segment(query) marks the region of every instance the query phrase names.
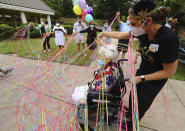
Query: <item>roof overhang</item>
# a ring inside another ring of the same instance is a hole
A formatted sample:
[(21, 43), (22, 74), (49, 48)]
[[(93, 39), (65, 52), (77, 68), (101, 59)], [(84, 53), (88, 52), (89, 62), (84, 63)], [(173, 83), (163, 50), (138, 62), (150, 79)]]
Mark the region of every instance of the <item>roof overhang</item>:
[(55, 13), (54, 12), (46, 11), (35, 9), (28, 8), (24, 7), (17, 6), (5, 4), (0, 3), (0, 8), (6, 9), (13, 10), (21, 11), (34, 13), (43, 14), (51, 15), (55, 15)]

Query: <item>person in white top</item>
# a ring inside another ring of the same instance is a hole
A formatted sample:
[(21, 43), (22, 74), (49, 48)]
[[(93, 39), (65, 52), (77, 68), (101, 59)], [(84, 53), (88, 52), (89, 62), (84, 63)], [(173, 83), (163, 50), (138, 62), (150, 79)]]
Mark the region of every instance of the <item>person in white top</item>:
[[(117, 47), (119, 54), (122, 52), (122, 58), (124, 59), (126, 53), (128, 49), (129, 39), (120, 39), (118, 42), (118, 47)], [(126, 23), (120, 20), (120, 12), (119, 11), (116, 13), (117, 17), (117, 21), (120, 27), (120, 32), (129, 32), (130, 30), (130, 22), (127, 16), (127, 22)], [(129, 10), (128, 13), (130, 12)]]
[(53, 31), (53, 32), (55, 35), (55, 42), (58, 47), (59, 45), (59, 49), (65, 48), (64, 47), (65, 39), (65, 35), (67, 40), (67, 32), (63, 26), (62, 27), (59, 20), (56, 21), (56, 26), (54, 26)]
[(108, 20), (105, 20), (103, 24), (104, 24), (102, 32), (111, 32), (112, 30), (110, 26), (109, 25)]
[[(82, 20), (82, 16), (78, 16), (78, 21), (74, 24), (73, 33), (74, 33), (78, 32), (87, 28), (86, 25)], [(76, 37), (76, 41), (78, 48), (79, 53), (80, 51), (80, 46), (81, 42), (84, 50), (85, 48), (85, 33), (78, 33)]]
[[(103, 27), (102, 32), (111, 32), (112, 30), (110, 26), (109, 27), (109, 23), (108, 20), (105, 20), (103, 24), (104, 24)], [(105, 37), (104, 36), (103, 41), (104, 43), (109, 44), (111, 43), (111, 38)]]

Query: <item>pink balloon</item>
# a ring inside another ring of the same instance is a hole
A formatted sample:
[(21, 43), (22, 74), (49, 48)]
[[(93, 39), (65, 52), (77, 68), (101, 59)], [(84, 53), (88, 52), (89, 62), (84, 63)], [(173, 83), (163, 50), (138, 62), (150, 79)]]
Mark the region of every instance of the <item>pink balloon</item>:
[(88, 13), (86, 9), (82, 9), (82, 16), (86, 16)]

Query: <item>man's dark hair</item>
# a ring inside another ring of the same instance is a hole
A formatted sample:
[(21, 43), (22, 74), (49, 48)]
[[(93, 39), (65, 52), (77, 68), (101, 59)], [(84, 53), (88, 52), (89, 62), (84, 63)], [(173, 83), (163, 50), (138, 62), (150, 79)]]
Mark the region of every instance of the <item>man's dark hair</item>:
[(56, 23), (61, 23), (60, 20), (56, 20)]

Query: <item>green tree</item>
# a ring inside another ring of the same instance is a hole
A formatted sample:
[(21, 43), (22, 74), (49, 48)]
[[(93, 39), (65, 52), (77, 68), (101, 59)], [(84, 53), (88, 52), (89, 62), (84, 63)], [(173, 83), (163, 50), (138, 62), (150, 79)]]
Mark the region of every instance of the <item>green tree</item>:
[(63, 0), (42, 0), (55, 11), (55, 15), (54, 18), (56, 18), (61, 17), (63, 12), (62, 11), (62, 4)]
[(57, 19), (61, 17), (73, 17), (75, 16), (73, 12), (73, 9), (72, 0), (43, 0), (47, 5), (48, 3), (48, 7), (49, 5), (54, 11), (55, 9), (55, 14), (54, 18)]
[(98, 1), (97, 6), (95, 17), (97, 18), (104, 19), (113, 19), (117, 11), (120, 11), (121, 13), (121, 15), (126, 16), (128, 15), (128, 10), (130, 6), (130, 4), (129, 0), (100, 0), (102, 1)]
[(184, 0), (166, 0), (164, 3), (164, 5), (170, 7), (171, 9), (170, 17), (173, 16), (177, 16), (178, 20), (179, 23), (176, 25), (177, 29), (179, 29), (183, 27), (184, 29), (185, 24), (184, 20), (185, 22), (185, 15), (183, 16), (179, 16), (177, 15), (181, 12), (184, 12), (185, 14), (185, 4), (183, 4), (184, 2)]

